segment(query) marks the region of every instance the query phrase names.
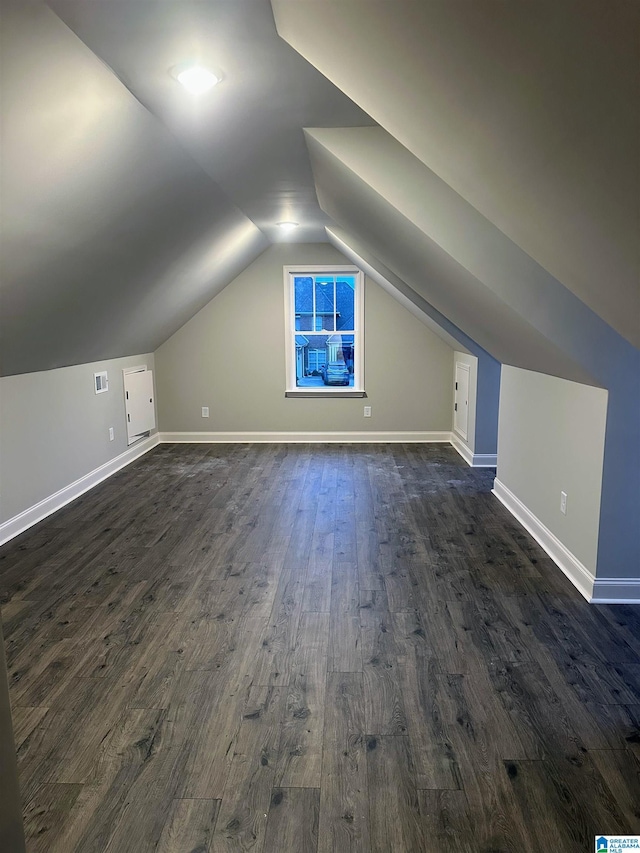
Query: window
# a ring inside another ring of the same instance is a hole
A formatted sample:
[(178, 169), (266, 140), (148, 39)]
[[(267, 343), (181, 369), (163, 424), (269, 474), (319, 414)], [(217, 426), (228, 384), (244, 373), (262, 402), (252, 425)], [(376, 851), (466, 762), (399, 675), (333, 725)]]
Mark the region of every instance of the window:
[(287, 396), (364, 396), (363, 357), (363, 274), (355, 267), (285, 267), (285, 318), (286, 322)]

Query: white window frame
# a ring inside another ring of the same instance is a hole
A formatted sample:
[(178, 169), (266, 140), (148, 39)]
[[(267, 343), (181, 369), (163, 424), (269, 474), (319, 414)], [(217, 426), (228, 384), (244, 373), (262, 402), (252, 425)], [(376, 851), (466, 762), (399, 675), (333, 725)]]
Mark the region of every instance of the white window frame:
[[(286, 367), (286, 382), (285, 397), (337, 397), (349, 398), (366, 396), (364, 382), (364, 273), (355, 266), (347, 265), (300, 265), (296, 266), (284, 266), (285, 347)], [(326, 274), (336, 276), (343, 274), (353, 275), (355, 279), (354, 330), (354, 387), (336, 388), (301, 388), (296, 385), (296, 360), (295, 335), (306, 333), (295, 329), (294, 277), (298, 275), (312, 276)]]

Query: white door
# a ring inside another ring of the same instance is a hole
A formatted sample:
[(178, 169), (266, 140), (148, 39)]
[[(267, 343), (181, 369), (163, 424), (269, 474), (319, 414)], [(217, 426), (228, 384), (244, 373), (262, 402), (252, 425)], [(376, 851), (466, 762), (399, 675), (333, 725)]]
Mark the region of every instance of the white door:
[(462, 363), (456, 362), (455, 372), (454, 423), (454, 430), (467, 441), (468, 423), (468, 407), (469, 377), (470, 373), (468, 365)]
[(125, 404), (127, 423), (128, 444), (132, 443), (156, 427), (155, 414), (152, 371), (144, 370), (124, 374)]

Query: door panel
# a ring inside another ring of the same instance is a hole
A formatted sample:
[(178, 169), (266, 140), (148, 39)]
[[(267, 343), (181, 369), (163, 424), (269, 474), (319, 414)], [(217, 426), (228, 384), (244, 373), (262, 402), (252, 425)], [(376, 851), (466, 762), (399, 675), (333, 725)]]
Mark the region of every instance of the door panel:
[(152, 371), (145, 370), (140, 372), (125, 373), (124, 378), (128, 444), (136, 440), (143, 434), (155, 428), (156, 424), (155, 417), (155, 407), (153, 401), (154, 396)]
[(468, 437), (468, 409), (469, 375), (470, 373), (468, 365), (456, 362), (455, 383), (454, 430), (466, 440)]

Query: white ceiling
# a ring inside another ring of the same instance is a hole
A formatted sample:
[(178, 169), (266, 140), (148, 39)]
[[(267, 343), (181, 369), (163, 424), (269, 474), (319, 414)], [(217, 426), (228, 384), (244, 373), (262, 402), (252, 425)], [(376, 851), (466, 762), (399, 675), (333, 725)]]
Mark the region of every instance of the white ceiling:
[[(2, 0), (2, 161), (3, 231), (0, 354), (2, 373), (26, 372), (155, 349), (281, 234), (275, 223), (284, 218), (302, 222), (288, 241), (325, 241), (325, 227), (340, 227), (395, 276), (499, 360), (584, 381), (598, 381), (588, 336), (608, 339), (593, 318), (602, 318), (625, 339), (640, 343), (640, 159), (637, 37), (640, 6), (635, 0), (515, 0), (506, 4), (490, 0), (321, 0), (48, 0)], [(201, 99), (189, 98), (168, 71), (184, 60), (197, 60), (224, 72), (224, 81)], [(315, 180), (304, 128), (322, 128), (309, 135)]]
[[(277, 36), (268, 0), (183, 2), (179, 0), (153, 0), (43, 3), (32, 0), (2, 0), (2, 250), (1, 254), (0, 369), (4, 376), (154, 350), (246, 267), (270, 242), (284, 238), (275, 221), (293, 218), (302, 225), (288, 240), (324, 241), (327, 218), (318, 205), (302, 128), (304, 123), (371, 124), (369, 118)], [(193, 57), (223, 69), (224, 83), (199, 100), (192, 99), (169, 74), (169, 66)]]
[[(274, 242), (283, 239), (276, 222), (293, 219), (302, 226), (286, 239), (307, 242), (326, 240), (324, 227), (329, 221), (318, 205), (302, 128), (309, 125), (333, 127), (374, 124), (366, 114), (276, 34), (270, 0), (99, 0), (49, 0), (49, 5), (98, 57), (107, 64), (131, 91), (164, 124), (235, 205)], [(190, 98), (168, 72), (177, 63), (194, 60), (223, 72), (223, 82), (202, 97)]]
[(3, 374), (21, 373), (153, 350), (219, 291), (269, 244), (260, 230), (234, 206), (212, 180), (77, 37), (46, 7), (38, 3), (4, 1), (2, 11), (2, 279), (0, 326), (0, 357)]

